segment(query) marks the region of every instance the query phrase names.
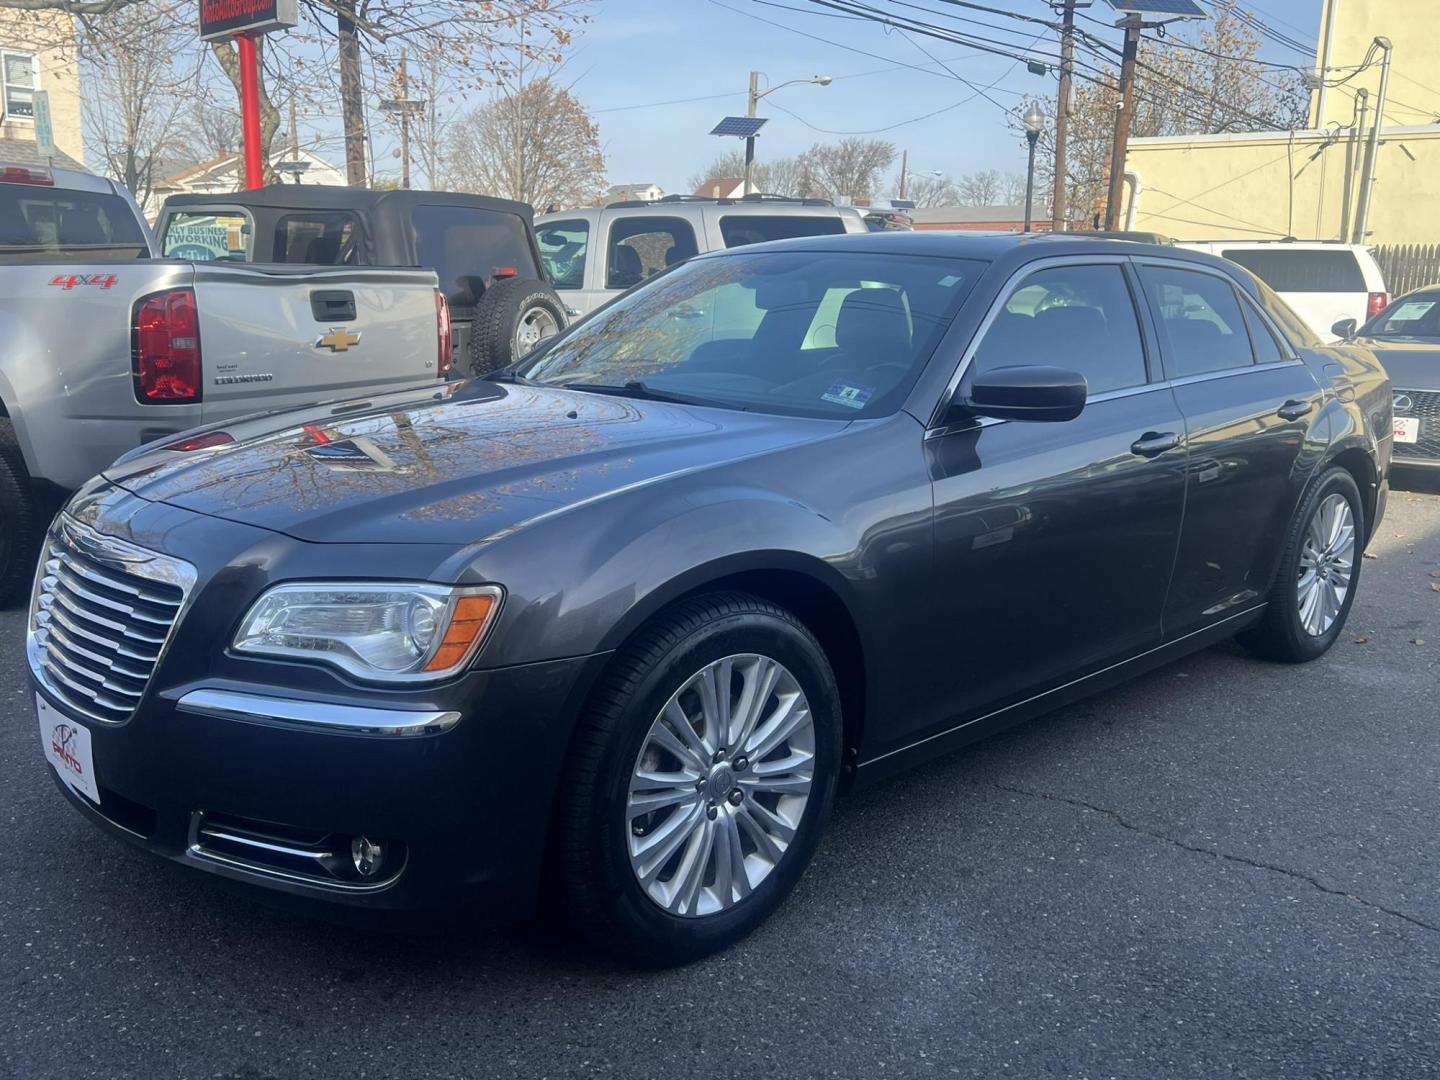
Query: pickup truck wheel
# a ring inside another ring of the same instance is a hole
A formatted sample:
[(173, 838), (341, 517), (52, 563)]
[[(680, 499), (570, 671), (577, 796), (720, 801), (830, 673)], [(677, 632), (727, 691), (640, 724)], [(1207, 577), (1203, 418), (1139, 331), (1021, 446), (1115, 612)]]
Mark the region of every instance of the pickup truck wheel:
[(0, 609), (11, 607), (27, 596), (33, 578), (40, 539), (39, 515), (30, 479), (19, 450), (12, 424), (9, 420), (0, 419)]
[(542, 282), (533, 279), (514, 278), (498, 281), (487, 288), (476, 309), (470, 331), (468, 360), (471, 375), (478, 377), (503, 368), (522, 358), (540, 341), (557, 333), (567, 325), (564, 306), (554, 291)]
[(836, 681), (822, 648), (807, 628), (789, 612), (763, 599), (740, 593), (717, 593), (681, 601), (652, 620), (617, 655), (580, 721), (559, 797), (550, 891), (564, 924), (627, 962), (649, 965), (682, 964), (726, 947), (755, 929), (786, 898), (810, 860), (830, 810), (840, 769), (841, 719)]

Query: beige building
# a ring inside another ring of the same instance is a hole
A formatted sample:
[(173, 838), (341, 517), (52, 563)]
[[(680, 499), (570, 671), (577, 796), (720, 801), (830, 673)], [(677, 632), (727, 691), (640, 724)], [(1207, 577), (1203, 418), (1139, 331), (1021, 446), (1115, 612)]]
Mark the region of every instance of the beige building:
[(57, 160), (57, 164), (73, 164), (84, 160), (80, 78), (74, 54), (74, 36), (68, 15), (45, 12), (25, 12), (0, 7), (0, 98), (4, 119), (0, 126), (0, 139), (19, 144), (35, 143), (33, 94), (41, 90), (48, 92), (55, 148), (73, 162)]
[[(1317, 32), (1320, 53), (1315, 66), (1326, 70), (1327, 86), (1312, 95), (1312, 129), (1297, 131), (1133, 139), (1127, 159), (1127, 171), (1136, 175), (1132, 228), (1188, 239), (1245, 238), (1349, 239), (1360, 195), (1366, 135), (1374, 120), (1381, 64), (1359, 71), (1377, 36), (1389, 37), (1394, 49), (1366, 241), (1379, 244), (1440, 242), (1440, 41), (1431, 31), (1440, 0), (1325, 0)], [(1360, 105), (1368, 97), (1365, 133), (1354, 131)]]

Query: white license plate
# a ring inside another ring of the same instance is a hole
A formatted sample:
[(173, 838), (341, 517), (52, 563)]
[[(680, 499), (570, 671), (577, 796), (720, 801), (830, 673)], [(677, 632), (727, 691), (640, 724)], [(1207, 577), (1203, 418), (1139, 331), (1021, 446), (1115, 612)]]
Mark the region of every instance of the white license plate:
[(47, 760), (67, 786), (99, 805), (100, 797), (95, 775), (90, 732), (84, 725), (59, 713), (37, 693), (35, 700), (44, 753)]
[(1394, 440), (1399, 443), (1414, 443), (1418, 442), (1420, 430), (1420, 417), (1394, 417)]

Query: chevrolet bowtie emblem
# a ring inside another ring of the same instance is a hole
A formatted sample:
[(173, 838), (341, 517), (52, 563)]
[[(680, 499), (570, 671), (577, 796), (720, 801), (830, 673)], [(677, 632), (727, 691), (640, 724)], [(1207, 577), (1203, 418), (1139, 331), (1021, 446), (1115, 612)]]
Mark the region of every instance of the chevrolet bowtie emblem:
[(329, 333), (318, 338), (313, 345), (317, 348), (327, 348), (335, 352), (346, 352), (350, 347), (358, 345), (361, 339), (361, 333), (351, 333), (342, 328), (331, 328)]

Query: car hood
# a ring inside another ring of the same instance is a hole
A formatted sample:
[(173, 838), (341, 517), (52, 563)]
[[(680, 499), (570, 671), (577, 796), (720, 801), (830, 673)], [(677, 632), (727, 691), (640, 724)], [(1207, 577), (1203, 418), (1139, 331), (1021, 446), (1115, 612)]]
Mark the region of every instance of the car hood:
[(675, 474), (759, 454), (831, 433), (843, 423), (613, 397), (538, 386), (473, 382), (450, 384), (443, 391), (347, 407), (296, 411), (243, 420), (223, 429), (236, 442), (187, 452), (159, 448), (127, 457), (105, 472), (106, 479), (142, 498), (269, 529), (312, 542), (427, 543), (467, 544), (519, 528), (537, 517)]
[(1440, 344), (1432, 342), (1411, 342), (1375, 339), (1359, 339), (1359, 343), (1372, 350), (1381, 362), (1395, 388), (1440, 390)]

